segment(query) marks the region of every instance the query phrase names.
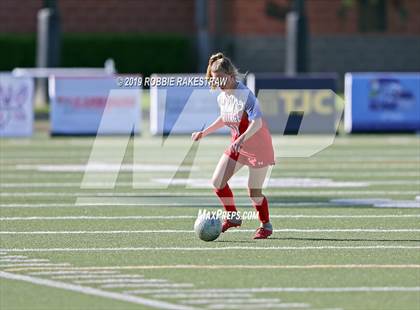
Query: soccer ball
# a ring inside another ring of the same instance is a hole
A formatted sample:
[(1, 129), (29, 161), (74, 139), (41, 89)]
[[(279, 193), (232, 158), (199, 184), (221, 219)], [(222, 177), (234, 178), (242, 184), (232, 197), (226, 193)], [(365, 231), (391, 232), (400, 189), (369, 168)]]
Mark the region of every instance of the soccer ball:
[(206, 241), (213, 241), (217, 239), (221, 233), (222, 228), (222, 224), (219, 218), (214, 216), (206, 217), (208, 216), (199, 216), (196, 220), (194, 226), (194, 230), (196, 234), (201, 240)]

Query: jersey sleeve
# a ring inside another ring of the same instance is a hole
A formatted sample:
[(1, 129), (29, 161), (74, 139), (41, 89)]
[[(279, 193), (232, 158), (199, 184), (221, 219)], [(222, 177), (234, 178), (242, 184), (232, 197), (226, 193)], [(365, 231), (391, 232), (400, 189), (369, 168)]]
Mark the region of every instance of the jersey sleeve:
[(262, 115), (258, 100), (254, 95), (250, 92), (247, 99), (245, 106), (245, 112), (247, 113), (249, 121), (250, 120), (254, 120), (259, 118), (263, 116)]

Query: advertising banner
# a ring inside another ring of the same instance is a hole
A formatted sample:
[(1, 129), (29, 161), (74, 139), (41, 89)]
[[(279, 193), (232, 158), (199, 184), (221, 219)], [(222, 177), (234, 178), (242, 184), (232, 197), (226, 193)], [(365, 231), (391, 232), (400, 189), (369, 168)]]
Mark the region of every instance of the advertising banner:
[(255, 74), (249, 74), (247, 78), (247, 85), (256, 95), (259, 100), (264, 117), (267, 122), (271, 132), (290, 135), (320, 133), (331, 133), (336, 131), (338, 121), (341, 116), (342, 108), (336, 106), (337, 102), (335, 93), (337, 81), (337, 76), (334, 74), (324, 74), (300, 75), (293, 77), (272, 73), (259, 73)]
[[(150, 116), (150, 127), (151, 133), (155, 135), (184, 134), (190, 134), (194, 131), (198, 131), (211, 124), (220, 114), (219, 108), (217, 102), (218, 91), (210, 89), (205, 80), (203, 75), (196, 74), (172, 75), (156, 75), (151, 76), (150, 89), (151, 99)], [(217, 132), (228, 132), (227, 127)]]
[(346, 101), (345, 114), (345, 128), (346, 132), (365, 132), (420, 131), (420, 73), (347, 73), (345, 77), (345, 97)]
[(33, 79), (25, 77), (14, 77), (13, 75), (6, 73), (0, 73), (0, 137), (10, 137), (31, 136), (33, 132), (33, 123), (34, 115), (33, 106), (34, 86)]
[(116, 77), (108, 76), (103, 77), (50, 77), (49, 82), (49, 94), (51, 102), (50, 113), (52, 135), (113, 135), (136, 134), (140, 133), (141, 109), (141, 88), (119, 88), (116, 82)]

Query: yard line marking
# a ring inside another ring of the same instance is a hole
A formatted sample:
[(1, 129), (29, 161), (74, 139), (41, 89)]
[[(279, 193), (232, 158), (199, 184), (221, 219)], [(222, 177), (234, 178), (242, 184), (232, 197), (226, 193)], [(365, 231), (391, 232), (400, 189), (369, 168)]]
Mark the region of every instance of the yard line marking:
[(409, 250), (414, 249), (420, 249), (420, 246), (411, 246), (389, 245), (377, 245), (375, 246), (309, 246), (295, 247), (291, 246), (277, 247), (239, 246), (209, 247), (130, 247), (108, 248), (20, 248), (2, 249), (12, 253), (19, 252), (104, 252), (127, 251), (215, 251), (238, 250), (328, 250), (332, 249), (351, 250), (364, 250), (368, 249), (375, 250), (400, 249), (405, 249)]
[[(282, 195), (295, 196), (301, 197), (304, 196), (323, 196), (328, 195), (332, 196), (359, 195), (363, 196), (378, 195), (396, 196), (405, 195), (417, 195), (420, 193), (417, 191), (408, 190), (390, 191), (369, 190), (359, 191), (342, 191), (320, 190), (316, 191), (298, 190), (293, 191), (282, 191)], [(97, 193), (75, 192), (74, 193), (68, 192), (0, 192), (0, 197), (93, 197), (91, 196), (100, 197), (134, 197), (138, 196), (138, 193), (131, 192), (113, 193), (105, 192)], [(178, 195), (177, 195), (181, 197), (187, 195), (187, 194)], [(188, 193), (189, 197), (192, 193)], [(156, 195), (159, 193), (152, 193)]]
[(33, 263), (48, 262), (51, 260), (47, 259), (32, 259), (10, 258), (2, 258), (1, 257), (0, 262), (16, 262), (29, 263)]
[[(67, 270), (50, 271), (38, 272), (33, 272), (28, 274), (33, 275), (64, 275), (73, 274), (71, 275), (80, 274), (115, 274), (119, 272), (115, 271), (87, 271), (71, 270), (75, 268), (69, 267), (65, 269)], [(50, 269), (52, 268), (47, 268)], [(36, 269), (39, 270), (41, 269)]]
[(190, 283), (135, 283), (137, 284), (131, 283), (123, 283), (119, 284), (109, 284), (101, 285), (101, 288), (123, 288), (130, 287), (134, 288), (139, 287), (153, 287), (164, 288), (173, 287), (171, 288), (193, 287), (194, 285)]
[[(374, 185), (419, 185), (420, 181), (396, 180), (386, 180), (382, 181), (372, 180), (362, 180), (362, 182), (348, 181), (335, 181), (328, 178), (316, 178), (310, 177), (302, 178), (290, 177), (284, 178), (271, 178), (269, 182), (270, 188), (281, 188), (295, 187), (302, 184), (304, 188), (308, 188), (319, 187), (323, 188), (340, 187), (356, 187)], [(81, 189), (82, 181), (78, 181), (76, 182), (18, 182), (4, 182), (0, 183), (0, 188), (77, 188)], [(199, 183), (198, 187), (203, 187), (207, 188), (207, 183), (210, 184), (207, 179), (183, 179), (182, 181), (188, 185), (195, 186), (198, 181)], [(113, 186), (113, 183), (99, 182), (91, 182), (91, 183), (82, 184), (93, 188), (96, 186), (100, 188), (104, 186)], [(244, 177), (237, 177), (232, 187), (240, 185), (244, 185)], [(121, 182), (117, 182), (118, 186), (132, 187), (135, 183), (131, 182)], [(155, 181), (160, 181), (165, 180), (168, 184), (171, 179), (156, 179)]]
[(277, 298), (260, 298), (234, 299), (226, 299), (222, 298), (218, 299), (217, 298), (214, 298), (210, 299), (204, 299), (188, 300), (190, 299), (178, 301), (184, 304), (199, 305), (203, 305), (207, 304), (218, 303), (217, 302), (230, 304), (231, 303), (237, 304), (242, 303), (240, 304), (246, 303), (244, 304), (251, 303), (260, 303), (258, 304), (267, 303), (277, 303), (281, 302), (281, 300)]
[(229, 298), (248, 298), (253, 297), (253, 295), (249, 293), (244, 293), (238, 292), (239, 293), (232, 292), (228, 293), (230, 292), (223, 293), (220, 292), (216, 293), (178, 293), (170, 294), (172, 293), (162, 294), (154, 294), (153, 297), (158, 299), (163, 298), (209, 298), (216, 297), (214, 298), (220, 297), (220, 298), (224, 297)]
[(229, 294), (234, 293), (254, 293), (277, 292), (376, 292), (401, 292), (399, 291), (415, 292), (420, 291), (420, 287), (323, 287), (319, 288), (309, 287), (300, 288), (270, 287), (264, 287), (262, 288), (226, 288), (190, 289), (146, 289), (123, 291), (127, 294), (135, 294), (172, 293), (187, 293), (185, 294), (200, 293), (225, 293)]
[(374, 215), (303, 215), (305, 214), (297, 215), (293, 215), (288, 214), (284, 215), (270, 215), (270, 217), (279, 218), (420, 218), (420, 214), (396, 214)]
[[(67, 267), (66, 270), (70, 271), (65, 273), (90, 273), (87, 271), (92, 270), (91, 274), (95, 271), (106, 270), (142, 270), (165, 269), (213, 269), (217, 270), (222, 269), (372, 269), (420, 269), (420, 264), (343, 264), (339, 265), (333, 264), (317, 264), (315, 265), (146, 265), (124, 266), (114, 266), (92, 267)], [(60, 276), (56, 278), (66, 278), (70, 279), (75, 278), (88, 278), (92, 277), (105, 278), (142, 277), (144, 275), (125, 275), (121, 274), (115, 275), (100, 275), (80, 274), (82, 275)], [(50, 270), (53, 268), (33, 268), (39, 270), (43, 270), (47, 269)], [(50, 271), (45, 274), (52, 274)], [(39, 273), (31, 273), (34, 274), (41, 274)], [(77, 271), (71, 271), (72, 270), (79, 270)]]
[[(82, 182), (80, 181), (78, 182), (63, 182), (49, 183), (45, 182), (17, 183), (0, 183), (0, 188), (30, 188), (28, 187), (35, 188), (68, 188), (66, 187), (75, 188), (81, 188)], [(103, 182), (96, 182), (92, 183), (83, 183), (83, 185), (91, 187), (98, 186), (100, 188), (104, 186), (113, 186), (115, 183), (107, 182), (109, 183)], [(118, 182), (117, 185), (122, 186), (132, 186), (134, 182)]]
[(19, 263), (15, 264), (0, 264), (0, 268), (4, 268), (19, 267), (37, 267), (46, 266), (44, 267), (50, 266), (65, 267), (71, 265), (68, 263)]
[(81, 284), (103, 284), (120, 283), (124, 284), (131, 283), (161, 283), (168, 282), (168, 280), (164, 279), (126, 279), (122, 278), (124, 279), (114, 279), (86, 280), (81, 280), (73, 281), (74, 283)]
[[(79, 198), (76, 202), (72, 203), (6, 203), (0, 204), (0, 208), (25, 208), (72, 207), (76, 208), (94, 206), (98, 207), (131, 206), (143, 207), (154, 206), (196, 206), (203, 202), (207, 205), (219, 206), (218, 202), (214, 200), (214, 197), (198, 197), (194, 196), (188, 197), (178, 197), (176, 198), (190, 199), (194, 201), (173, 202), (173, 197), (163, 196), (158, 198), (144, 197), (139, 198), (129, 197), (112, 197), (115, 199), (97, 197), (93, 198)], [(366, 205), (370, 205), (376, 203), (391, 203), (395, 201), (388, 199), (368, 198), (362, 199), (332, 199), (329, 201), (305, 202), (272, 202), (271, 205), (276, 206), (332, 206), (353, 205), (357, 205), (361, 204)], [(250, 206), (248, 197), (243, 197), (241, 196), (237, 202), (237, 206)]]
[(25, 275), (21, 275), (0, 271), (0, 277), (6, 279), (17, 280), (31, 283), (50, 287), (64, 289), (64, 290), (78, 292), (83, 294), (97, 296), (117, 300), (133, 303), (160, 309), (181, 310), (192, 310), (195, 309), (184, 305), (177, 305), (166, 302), (160, 301), (134, 296), (121, 294), (122, 293), (109, 292), (94, 288), (88, 287), (72, 284), (51, 280), (38, 278)]
[[(186, 215), (148, 216), (144, 216), (138, 215), (140, 216), (38, 216), (16, 217), (0, 217), (0, 221), (21, 221), (44, 220), (144, 220), (167, 219), (194, 219), (198, 216)], [(294, 215), (286, 214), (284, 215), (270, 215), (270, 217), (277, 218), (419, 218), (420, 214), (390, 215), (302, 215)]]
[[(172, 219), (172, 217), (164, 216), (153, 217), (143, 216), (59, 216), (55, 217), (45, 216), (31, 216), (29, 217), (0, 217), (0, 221), (12, 221), (47, 220), (129, 220), (152, 219)], [(196, 218), (196, 216), (186, 216), (180, 218)]]
[(33, 203), (25, 204), (20, 204), (12, 203), (10, 204), (0, 204), (0, 208), (39, 208), (58, 207), (78, 207), (76, 204), (72, 203), (51, 203), (31, 204)]
[[(309, 308), (311, 304), (303, 303), (265, 303), (267, 304), (262, 304), (258, 305), (258, 309), (274, 309), (285, 308), (289, 309), (298, 308)], [(255, 305), (249, 305), (238, 303), (240, 304), (228, 304), (228, 305), (221, 303), (223, 304), (213, 304), (207, 307), (207, 309), (223, 310), (224, 309), (255, 309)]]
[(312, 308), (309, 310), (345, 310), (342, 308)]
[[(114, 230), (107, 230), (103, 231), (0, 231), (0, 235), (55, 235), (78, 234), (137, 234), (160, 233), (194, 233), (194, 230)], [(369, 232), (373, 233), (382, 232), (420, 232), (420, 229), (364, 229), (360, 228), (352, 229), (338, 229), (332, 228), (334, 229), (275, 229), (274, 232)], [(254, 229), (237, 229), (232, 231), (232, 233), (254, 232)]]
[[(140, 289), (123, 291), (124, 294), (149, 294), (168, 293), (207, 293), (205, 289), (176, 289), (167, 288), (165, 289)], [(255, 297), (247, 292), (245, 297), (250, 298)], [(231, 294), (231, 292), (226, 291), (224, 292), (220, 292), (218, 293), (225, 294)], [(244, 293), (233, 293), (236, 294), (246, 294)], [(222, 296), (218, 296), (216, 297), (220, 297)]]
[(139, 279), (145, 277), (142, 275), (131, 275), (127, 274), (127, 275), (120, 274), (114, 275), (110, 274), (106, 275), (94, 275), (87, 274), (83, 275), (70, 275), (54, 276), (50, 278), (55, 279), (70, 279), (68, 280), (75, 279), (110, 279), (114, 278), (116, 279), (120, 278), (127, 279), (135, 279), (135, 278)]
[[(169, 269), (241, 269), (371, 269), (416, 269), (420, 268), (420, 265), (416, 264), (402, 264), (398, 265), (384, 264), (358, 264), (336, 265), (326, 264), (328, 265), (153, 265), (131, 266), (86, 267), (67, 267), (66, 270), (80, 270), (78, 271), (72, 271), (64, 274), (77, 274), (73, 277), (84, 277), (85, 275), (90, 273), (86, 270), (136, 270)], [(42, 270), (54, 270), (58, 268), (49, 268), (33, 267), (31, 268), (19, 268), (7, 269), (7, 271), (19, 271)], [(108, 275), (108, 277), (112, 277), (125, 276), (120, 274), (121, 275)], [(44, 274), (44, 272), (29, 273), (35, 275), (40, 274)], [(55, 272), (45, 272), (45, 274), (55, 274)], [(96, 276), (99, 277), (107, 277), (105, 276)], [(58, 274), (63, 274), (62, 271)], [(90, 272), (91, 273), (95, 273), (94, 271)]]
[(249, 293), (272, 292), (420, 292), (420, 287), (415, 287), (273, 287), (251, 288), (240, 288), (218, 289), (208, 289), (205, 291), (212, 292), (240, 292)]
[(5, 255), (7, 256), (2, 256), (2, 260), (4, 258), (16, 259), (21, 258), (27, 258), (27, 256), (19, 255)]
[[(67, 207), (81, 208), (84, 207), (101, 207), (130, 206), (144, 207), (161, 206), (175, 206), (186, 207), (197, 206), (197, 202), (167, 202), (147, 203), (138, 201), (140, 202), (129, 203), (131, 202), (113, 202), (109, 203), (93, 202), (82, 202), (71, 203), (65, 204), (54, 203), (36, 204), (1, 204), (0, 208), (41, 208), (58, 207), (56, 208)], [(273, 202), (271, 205), (276, 206), (326, 206), (324, 205), (338, 206), (342, 204), (327, 202), (304, 202), (282, 203)], [(238, 202), (240, 203), (236, 203), (237, 206), (250, 206), (250, 202), (242, 203)], [(205, 204), (207, 205), (213, 205), (219, 207), (219, 203), (212, 201)]]
[(125, 291), (125, 293), (130, 294), (145, 294), (162, 291), (162, 293), (224, 293), (247, 293), (292, 292), (298, 292), (296, 293), (305, 292), (335, 293), (348, 292), (420, 292), (420, 287), (416, 287), (273, 287), (251, 288), (225, 288), (227, 289), (219, 288), (200, 289), (196, 289), (156, 290), (139, 290)]

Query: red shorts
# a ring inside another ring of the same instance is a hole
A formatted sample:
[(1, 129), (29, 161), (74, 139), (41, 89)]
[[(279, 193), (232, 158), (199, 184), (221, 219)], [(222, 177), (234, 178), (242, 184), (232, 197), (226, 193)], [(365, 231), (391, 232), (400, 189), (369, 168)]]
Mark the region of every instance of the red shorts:
[[(271, 165), (275, 165), (275, 159), (271, 136), (269, 131), (265, 123), (263, 121), (263, 126), (249, 139), (243, 143), (238, 154), (231, 151), (230, 146), (226, 149), (224, 153), (234, 160), (242, 164), (255, 168), (262, 168)], [(232, 142), (236, 140), (237, 136), (233, 134), (232, 137)]]

